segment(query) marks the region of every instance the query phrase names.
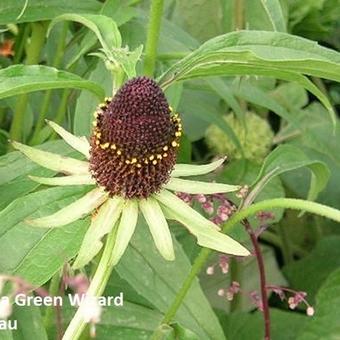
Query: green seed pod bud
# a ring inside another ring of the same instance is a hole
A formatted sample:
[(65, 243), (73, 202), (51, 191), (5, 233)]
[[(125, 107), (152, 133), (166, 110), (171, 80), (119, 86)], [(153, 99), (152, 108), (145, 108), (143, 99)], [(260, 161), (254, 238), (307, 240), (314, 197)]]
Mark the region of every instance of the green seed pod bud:
[[(246, 112), (245, 121), (247, 129), (245, 129), (243, 125), (233, 114), (229, 114), (223, 117), (225, 120), (232, 129), (238, 138), (244, 150), (245, 158), (256, 162), (260, 164), (268, 153), (269, 153), (273, 138), (273, 133), (270, 126), (266, 120), (251, 112)], [(206, 141), (210, 148), (218, 155), (226, 155), (231, 159), (238, 159), (242, 158), (242, 154), (229, 137), (220, 128), (215, 125), (211, 125), (206, 132)]]

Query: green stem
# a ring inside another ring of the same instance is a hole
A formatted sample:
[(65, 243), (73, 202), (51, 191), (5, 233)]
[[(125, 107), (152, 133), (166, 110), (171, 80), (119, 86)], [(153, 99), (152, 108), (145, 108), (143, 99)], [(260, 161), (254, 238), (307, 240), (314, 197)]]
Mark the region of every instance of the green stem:
[[(32, 31), (31, 40), (30, 44), (27, 49), (27, 55), (26, 64), (28, 65), (37, 64), (39, 61), (41, 51), (44, 44), (47, 27), (46, 23), (44, 22), (42, 23), (32, 23)], [(10, 130), (10, 138), (14, 140), (21, 141), (23, 136), (22, 135), (22, 129), (24, 122), (24, 118), (28, 100), (27, 94), (19, 96), (15, 109), (12, 124)]]
[[(97, 269), (88, 289), (87, 295), (95, 297), (99, 297), (103, 293), (113, 269), (112, 260), (111, 256), (115, 241), (116, 237), (115, 229), (109, 235), (107, 239), (103, 253)], [(75, 314), (68, 327), (64, 335), (63, 340), (77, 340), (80, 336), (86, 325), (83, 318), (80, 307)]]
[(151, 77), (154, 75), (154, 71), (156, 62), (157, 50), (158, 43), (160, 31), (161, 22), (163, 10), (164, 0), (152, 0), (151, 4), (150, 13), (150, 18), (147, 36), (145, 52), (144, 67), (144, 75)]
[(244, 0), (234, 0), (234, 30), (242, 30), (244, 27)]
[[(60, 278), (60, 274), (58, 271), (52, 278), (50, 283), (49, 290), (49, 295), (52, 296), (57, 296), (59, 291)], [(45, 328), (48, 328), (54, 324), (54, 317), (55, 311), (54, 306), (51, 306), (46, 309), (46, 313), (44, 318), (44, 322)]]
[[(237, 261), (236, 259), (232, 258), (230, 262), (230, 270), (231, 282), (235, 281), (241, 283), (241, 269), (242, 269), (240, 265)], [(235, 294), (230, 304), (230, 312), (234, 312), (238, 311), (241, 305), (241, 294)]]
[[(37, 139), (40, 131), (44, 123), (47, 111), (50, 107), (50, 103), (52, 95), (52, 90), (48, 90), (45, 94), (40, 110), (38, 119), (36, 123), (34, 131), (30, 144), (33, 145), (37, 144)], [(63, 59), (66, 43), (66, 39), (68, 31), (68, 23), (65, 23), (59, 37), (59, 40), (56, 48), (56, 52), (52, 64), (53, 67), (59, 67)]]
[(31, 30), (31, 28), (29, 24), (22, 24), (19, 35), (16, 40), (15, 47), (15, 55), (13, 60), (13, 64), (17, 64), (21, 61), (24, 51), (25, 46), (27, 41), (27, 39)]
[(182, 302), (186, 295), (186, 294), (191, 286), (192, 282), (200, 271), (206, 262), (211, 252), (210, 249), (205, 248), (201, 250), (194, 263), (189, 274), (185, 280), (181, 288), (177, 294), (172, 304), (169, 309), (163, 317), (162, 324), (167, 324), (171, 322)]
[[(298, 199), (282, 198), (277, 198), (279, 199), (266, 200), (252, 205), (236, 213), (224, 224), (223, 233), (229, 233), (236, 227), (238, 223), (242, 221), (246, 218), (260, 211), (269, 210), (275, 208), (283, 208), (306, 211), (312, 213), (340, 222), (340, 211), (336, 209), (317, 203)], [(161, 323), (170, 323), (176, 314), (177, 311), (191, 286), (193, 281), (204, 266), (212, 250), (205, 248), (201, 250), (194, 263), (189, 274), (185, 280), (181, 288), (177, 294), (173, 302), (166, 313)]]

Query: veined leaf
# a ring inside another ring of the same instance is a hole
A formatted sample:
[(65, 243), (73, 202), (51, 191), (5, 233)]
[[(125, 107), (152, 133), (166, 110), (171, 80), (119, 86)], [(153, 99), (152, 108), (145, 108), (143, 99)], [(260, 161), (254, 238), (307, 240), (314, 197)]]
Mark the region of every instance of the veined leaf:
[(272, 25), (274, 31), (285, 32), (287, 31), (286, 26), (286, 24), (281, 5), (279, 0), (261, 0), (261, 3)]
[(318, 160), (308, 158), (305, 153), (298, 148), (291, 145), (281, 145), (268, 155), (253, 185), (260, 183), (261, 179), (262, 179), (264, 185), (274, 177), (285, 172), (303, 167), (307, 167), (312, 171), (311, 182), (308, 197), (309, 200), (314, 200), (320, 191), (324, 189), (329, 178), (329, 170), (326, 164)]
[(53, 19), (49, 27), (49, 32), (56, 23), (67, 20), (74, 21), (82, 24), (94, 32), (102, 46), (105, 51), (111, 51), (115, 48), (119, 48), (121, 45), (121, 36), (117, 27), (116, 23), (109, 17), (104, 15), (84, 14), (69, 13), (61, 15)]
[(76, 12), (79, 13), (97, 13), (100, 9), (101, 5), (98, 1), (94, 0), (71, 1), (67, 0), (44, 0), (28, 0), (26, 5), (26, 0), (1, 0), (0, 5), (0, 24), (30, 22), (53, 19), (55, 17), (64, 13)]
[(52, 213), (64, 207), (84, 195), (87, 190), (81, 187), (59, 187), (57, 188), (51, 188), (33, 193), (17, 199), (0, 212), (0, 240), (1, 244), (0, 261), (0, 272), (16, 275), (20, 276), (32, 284), (38, 287), (50, 279), (55, 272), (77, 253), (89, 222), (88, 219), (75, 222), (67, 226), (55, 229), (34, 228), (25, 223), (24, 220)]
[(78, 76), (78, 75), (63, 71), (57, 70), (56, 68), (40, 65), (14, 65), (1, 70), (0, 71), (0, 99), (25, 93), (49, 89), (68, 88), (86, 89), (92, 92), (101, 100), (104, 96), (104, 92), (101, 86), (91, 81), (86, 80)]
[(335, 51), (319, 46), (316, 42), (284, 33), (260, 31), (241, 31), (226, 34), (212, 39), (178, 62), (162, 75), (159, 80), (160, 85), (165, 88), (175, 81), (183, 80), (198, 77), (203, 77), (217, 75), (238, 75), (249, 74), (260, 75), (298, 82), (318, 97), (328, 109), (332, 116), (334, 123), (335, 117), (328, 100), (307, 78), (303, 77), (304, 74), (333, 80), (340, 81), (340, 54)]

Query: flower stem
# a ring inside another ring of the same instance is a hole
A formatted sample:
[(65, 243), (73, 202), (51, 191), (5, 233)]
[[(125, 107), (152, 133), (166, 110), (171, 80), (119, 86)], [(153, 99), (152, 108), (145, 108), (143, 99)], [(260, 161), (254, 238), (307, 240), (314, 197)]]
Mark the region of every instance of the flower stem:
[(211, 253), (210, 249), (205, 248), (201, 250), (201, 251), (195, 260), (190, 272), (176, 296), (174, 301), (164, 316), (161, 324), (167, 324), (172, 320), (181, 304), (191, 286), (192, 282), (200, 271), (206, 262), (208, 257)]
[[(285, 208), (305, 211), (329, 218), (340, 223), (340, 211), (336, 209), (317, 203), (299, 199), (279, 198), (278, 199), (266, 200), (260, 202), (252, 205), (243, 210), (241, 210), (233, 215), (224, 225), (223, 229), (223, 233), (230, 233), (237, 225), (240, 222), (249, 216), (254, 214), (259, 211), (268, 210), (275, 208)], [(173, 302), (166, 313), (162, 321), (163, 324), (168, 323), (172, 320), (191, 286), (192, 282), (203, 267), (212, 251), (210, 249), (204, 248), (200, 252), (195, 261), (190, 272), (184, 282), (181, 288), (178, 292)]]
[(148, 29), (145, 52), (144, 67), (144, 74), (147, 76), (152, 77), (154, 73), (155, 66), (157, 53), (157, 49), (159, 37), (162, 16), (163, 10), (164, 0), (151, 0), (150, 17), (149, 25)]
[(263, 312), (264, 321), (265, 329), (265, 335), (264, 340), (270, 340), (270, 316), (268, 300), (267, 294), (266, 283), (266, 277), (265, 273), (264, 260), (262, 254), (257, 237), (254, 232), (248, 220), (246, 218), (243, 223), (249, 235), (254, 248), (254, 252), (256, 257), (256, 259), (258, 266), (260, 278), (261, 296)]
[[(31, 43), (27, 49), (27, 53), (26, 64), (29, 65), (37, 64), (39, 62), (40, 56), (41, 51), (44, 44), (47, 27), (46, 21), (41, 23), (36, 22), (31, 24), (32, 28)], [(22, 135), (22, 130), (25, 114), (26, 109), (28, 101), (27, 93), (19, 97), (17, 103), (15, 107), (12, 124), (10, 130), (10, 138), (14, 140), (21, 141), (23, 136)]]
[[(115, 241), (116, 235), (116, 230), (114, 229), (108, 236), (103, 253), (96, 271), (94, 276), (87, 291), (87, 295), (97, 297), (103, 293), (113, 269), (112, 260), (111, 256)], [(77, 340), (80, 336), (86, 325), (82, 315), (81, 305), (76, 312), (67, 329), (64, 335), (63, 340)]]
[(234, 29), (235, 31), (240, 30), (242, 30), (244, 26), (244, 0), (234, 0)]

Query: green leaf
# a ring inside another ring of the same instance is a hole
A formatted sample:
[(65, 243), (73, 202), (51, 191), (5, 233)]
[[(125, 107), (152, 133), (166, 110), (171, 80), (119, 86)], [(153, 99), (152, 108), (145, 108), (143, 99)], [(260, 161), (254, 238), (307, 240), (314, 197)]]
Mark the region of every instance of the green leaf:
[[(228, 339), (233, 340), (264, 340), (263, 314), (260, 311), (255, 313), (232, 313), (228, 315), (227, 314), (225, 327)], [(289, 312), (272, 308), (270, 309), (271, 323), (271, 333), (272, 339), (279, 340), (296, 340), (299, 333), (303, 327), (311, 321), (308, 317), (299, 313)]]
[(315, 200), (320, 191), (324, 189), (328, 181), (330, 175), (329, 170), (326, 164), (318, 160), (308, 158), (306, 154), (300, 149), (291, 145), (280, 145), (267, 156), (257, 178), (253, 184), (254, 185), (260, 182), (261, 179), (265, 181), (263, 184), (268, 182), (274, 177), (288, 171), (294, 170), (303, 167), (307, 167), (311, 170), (312, 174), (310, 187), (308, 195), (308, 200)]
[(70, 21), (74, 21), (82, 24), (94, 32), (102, 46), (105, 51), (110, 51), (121, 46), (121, 36), (117, 27), (116, 23), (109, 17), (104, 15), (84, 14), (69, 13), (61, 15), (53, 19), (49, 27), (49, 32), (53, 27), (53, 26), (59, 22), (67, 20)]
[[(116, 296), (119, 292), (123, 291), (124, 295), (124, 303), (123, 307), (104, 307), (100, 322), (96, 326), (96, 337), (101, 340), (123, 339), (126, 340), (149, 340), (154, 330), (159, 324), (162, 318), (162, 314), (156, 310), (146, 307), (141, 304), (133, 303), (127, 300), (130, 296), (126, 294), (124, 288), (119, 287), (116, 291), (112, 292), (110, 296)], [(65, 319), (70, 321), (75, 310), (71, 306), (65, 305), (63, 309)], [(85, 335), (84, 338), (88, 339)]]
[(23, 340), (28, 338), (38, 340), (48, 340), (47, 334), (44, 326), (40, 308), (36, 306), (18, 306), (14, 305), (14, 312), (11, 318), (17, 320), (18, 320), (18, 328), (13, 334), (15, 340)]
[(312, 41), (284, 33), (259, 31), (241, 31), (226, 34), (212, 39), (178, 62), (162, 75), (159, 80), (160, 85), (165, 88), (176, 81), (206, 76), (221, 75), (236, 75), (251, 74), (260, 75), (298, 82), (318, 97), (328, 109), (334, 122), (335, 116), (328, 100), (323, 93), (316, 88), (308, 79), (302, 76), (303, 74), (340, 81), (340, 54), (335, 51), (320, 46)]
[[(174, 239), (174, 245), (176, 257), (175, 261), (170, 262), (163, 259), (155, 247), (151, 236), (147, 228), (146, 224), (140, 221), (128, 248), (116, 268), (119, 276), (127, 281), (139, 294), (145, 298), (160, 311), (164, 313), (169, 307), (191, 268), (191, 265), (178, 242)], [(176, 315), (176, 321), (180, 322), (183, 326), (191, 330), (199, 335), (201, 339), (224, 339), (225, 337), (216, 317), (201, 289), (197, 280), (195, 280)]]
[(65, 0), (28, 0), (26, 9), (25, 6), (26, 0), (19, 0), (15, 1), (9, 0), (1, 0), (0, 5), (0, 24), (18, 23), (48, 20), (52, 19), (57, 16), (66, 13), (74, 12), (81, 13), (97, 13), (100, 9), (101, 5), (98, 1), (92, 0), (73, 1)]
[[(340, 250), (339, 246), (340, 242), (340, 236), (333, 235), (320, 240), (316, 246), (306, 257), (288, 264), (283, 268), (283, 272), (293, 288), (307, 292), (308, 296), (307, 295), (309, 303), (314, 303), (315, 296), (322, 285), (329, 275), (335, 270), (340, 267)], [(308, 221), (307, 228), (311, 225)]]
[(95, 83), (68, 72), (58, 70), (52, 67), (40, 65), (14, 65), (1, 70), (0, 71), (0, 99), (25, 93), (49, 89), (68, 88), (86, 89), (92, 92), (101, 100), (104, 96), (104, 92), (101, 86)]
[(340, 332), (339, 316), (340, 312), (340, 269), (337, 269), (330, 275), (319, 291), (316, 297), (315, 315), (305, 328), (299, 337), (296, 338), (299, 340), (305, 340), (338, 339)]
[(88, 225), (88, 220), (81, 220), (68, 225), (64, 227), (52, 230), (53, 229), (32, 228), (23, 221), (29, 218), (43, 216), (54, 212), (74, 201), (86, 193), (86, 189), (79, 187), (58, 187), (36, 192), (17, 199), (0, 212), (0, 241), (1, 245), (0, 262), (0, 272), (21, 276), (33, 285), (40, 286), (49, 280), (57, 270), (58, 270), (70, 259), (77, 253), (86, 229)]
[[(25, 195), (39, 186), (39, 184), (29, 179), (28, 175), (43, 176), (53, 176), (56, 172), (46, 169), (31, 161), (20, 152), (12, 152), (0, 157), (0, 209), (2, 209), (8, 204), (20, 196)], [(74, 151), (61, 141), (53, 141), (39, 146), (39, 148), (45, 151), (56, 152), (64, 156), (76, 156)]]
[(279, 0), (261, 0), (261, 3), (272, 25), (274, 31), (285, 32), (287, 32), (285, 19), (283, 13), (280, 2)]

